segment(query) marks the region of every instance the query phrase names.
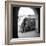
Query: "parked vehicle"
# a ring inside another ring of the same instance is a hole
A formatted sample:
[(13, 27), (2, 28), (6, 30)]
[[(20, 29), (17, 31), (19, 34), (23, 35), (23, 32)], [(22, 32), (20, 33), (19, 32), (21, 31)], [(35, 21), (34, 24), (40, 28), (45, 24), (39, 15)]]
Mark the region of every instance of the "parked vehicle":
[(25, 32), (35, 30), (35, 19), (34, 18), (30, 19), (32, 18), (25, 18), (23, 21), (22, 26), (21, 24), (22, 31), (20, 32)]

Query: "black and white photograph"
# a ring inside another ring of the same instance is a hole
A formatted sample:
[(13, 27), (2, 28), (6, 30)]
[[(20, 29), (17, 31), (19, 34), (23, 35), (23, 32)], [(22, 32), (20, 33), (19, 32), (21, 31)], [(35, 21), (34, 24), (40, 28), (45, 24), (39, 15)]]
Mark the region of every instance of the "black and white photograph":
[(5, 44), (11, 45), (16, 44), (22, 44), (35, 43), (41, 43), (45, 42), (45, 3), (41, 2), (29, 2), (15, 1), (11, 1), (12, 2), (10, 2), (10, 1), (6, 2), (5, 6), (6, 4), (6, 9), (5, 7), (6, 11), (5, 22), (5, 30), (6, 36), (5, 34), (6, 41), (5, 39)]
[(29, 6), (31, 7), (25, 6), (15, 6), (17, 7), (13, 7), (13, 38), (27, 38), (36, 37), (40, 37), (40, 8)]

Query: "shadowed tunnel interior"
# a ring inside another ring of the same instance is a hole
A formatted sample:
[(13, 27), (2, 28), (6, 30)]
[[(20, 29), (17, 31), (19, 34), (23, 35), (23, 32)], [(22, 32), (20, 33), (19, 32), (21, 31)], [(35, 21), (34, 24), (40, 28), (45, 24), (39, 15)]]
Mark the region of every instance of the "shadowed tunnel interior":
[(13, 7), (13, 38), (18, 38), (17, 26), (17, 22), (18, 16), (17, 17), (18, 13), (19, 7)]

